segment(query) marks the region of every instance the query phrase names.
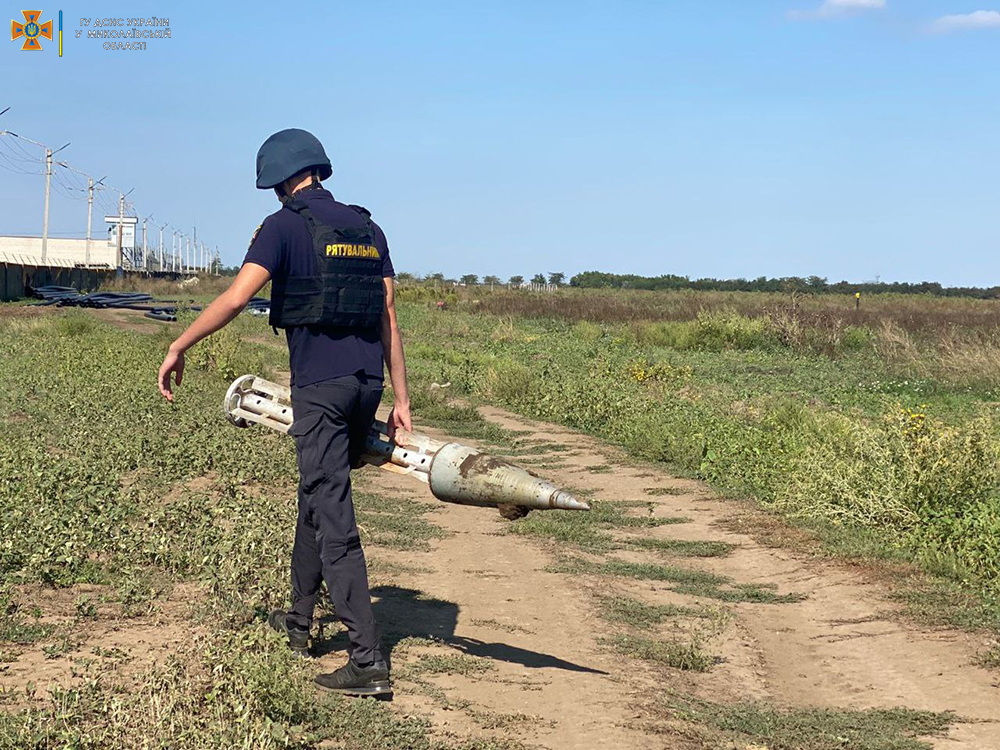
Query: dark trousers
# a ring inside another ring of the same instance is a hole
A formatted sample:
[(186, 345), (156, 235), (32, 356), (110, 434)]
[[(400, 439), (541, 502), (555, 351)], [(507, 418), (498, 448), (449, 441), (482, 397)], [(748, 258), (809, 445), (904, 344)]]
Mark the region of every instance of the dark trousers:
[(382, 395), (382, 382), (359, 374), (324, 381), (292, 390), (294, 424), (288, 433), (295, 437), (300, 478), (298, 493), (298, 519), (291, 563), (292, 607), (286, 619), (290, 626), (310, 628), (317, 594), (325, 579), (337, 614), (348, 630), (353, 660), (362, 664), (381, 659), (380, 638), (372, 610), (365, 558), (362, 549), (352, 500), (350, 470), (360, 455)]

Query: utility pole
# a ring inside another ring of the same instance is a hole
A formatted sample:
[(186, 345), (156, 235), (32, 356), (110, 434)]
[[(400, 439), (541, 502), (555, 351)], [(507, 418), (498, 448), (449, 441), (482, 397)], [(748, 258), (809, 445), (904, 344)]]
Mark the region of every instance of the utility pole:
[(123, 248), (123, 230), (124, 208), (124, 194), (120, 193), (119, 204), (118, 231), (116, 257), (116, 268), (120, 270), (123, 266), (122, 252)]
[(94, 195), (94, 181), (92, 177), (88, 176), (88, 201), (87, 224), (86, 246), (85, 265), (89, 267), (91, 262), (92, 218)]
[(47, 256), (47, 247), (49, 218), (50, 188), (52, 172), (52, 157), (53, 153), (51, 149), (45, 148), (46, 155), (45, 162), (46, 166), (45, 179), (44, 205), (42, 247), (42, 254), (41, 256), (42, 264), (45, 265)]
[(1, 130), (0, 135), (8, 135), (33, 144), (45, 150), (45, 182), (44, 201), (42, 247), (41, 261), (44, 266), (47, 256), (47, 247), (49, 216), (50, 190), (51, 183), (53, 155), (68, 147), (69, 143), (55, 150), (50, 149), (43, 144), (7, 130)]

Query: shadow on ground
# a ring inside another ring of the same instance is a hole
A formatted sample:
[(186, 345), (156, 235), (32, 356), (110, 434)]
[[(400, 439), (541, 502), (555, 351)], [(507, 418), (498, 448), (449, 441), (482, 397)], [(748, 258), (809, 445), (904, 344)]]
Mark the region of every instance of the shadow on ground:
[[(408, 637), (431, 639), (470, 655), (519, 665), (529, 668), (553, 668), (595, 674), (607, 674), (601, 670), (573, 663), (548, 654), (541, 653), (503, 643), (491, 643), (456, 634), (459, 607), (456, 603), (429, 597), (419, 591), (395, 586), (381, 586), (372, 590), (374, 612), (383, 634), (383, 650), (389, 659), (396, 644)], [(348, 649), (347, 633), (342, 631), (332, 638), (314, 641), (314, 652), (320, 656)]]

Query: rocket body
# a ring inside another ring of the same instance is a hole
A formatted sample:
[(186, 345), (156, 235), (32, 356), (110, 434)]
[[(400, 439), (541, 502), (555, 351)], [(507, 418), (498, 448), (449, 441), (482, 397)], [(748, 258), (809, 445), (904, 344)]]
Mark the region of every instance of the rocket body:
[[(368, 436), (362, 461), (386, 470), (402, 473), (428, 484), (433, 495), (444, 502), (484, 507), (516, 507), (533, 509), (590, 510), (589, 505), (563, 490), (522, 468), (503, 459), (486, 454), (459, 443), (440, 441), (414, 433), (405, 445), (399, 445), (387, 438), (386, 424), (376, 421)], [(289, 388), (247, 374), (233, 382), (226, 395), (224, 409), (227, 419), (236, 426), (247, 427), (255, 423), (286, 433), (294, 421)]]

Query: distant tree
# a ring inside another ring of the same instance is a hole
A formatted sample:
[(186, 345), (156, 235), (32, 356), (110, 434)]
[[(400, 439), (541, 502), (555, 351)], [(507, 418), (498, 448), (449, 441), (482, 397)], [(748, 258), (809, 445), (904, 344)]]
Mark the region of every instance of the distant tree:
[(434, 282), (435, 286), (441, 284), (445, 282), (445, 278), (443, 273), (437, 272), (438, 273), (433, 273), (426, 276), (426, 280)]
[(483, 278), (483, 283), (488, 284), (491, 288), (502, 283), (499, 277), (492, 275), (488, 275)]
[(544, 275), (538, 272), (532, 279), (531, 283), (538, 285), (546, 285), (546, 279)]
[(825, 290), (828, 286), (828, 281), (826, 278), (813, 275), (806, 278), (806, 284), (811, 290), (818, 291)]
[(557, 286), (561, 286), (564, 282), (565, 278), (565, 274), (561, 272), (550, 272), (549, 274), (548, 283)]
[(510, 277), (508, 284), (512, 287), (519, 287), (523, 285), (524, 281), (524, 277), (519, 275), (515, 275)]
[(479, 282), (478, 276), (474, 274), (466, 274), (461, 277), (461, 283), (467, 286), (477, 285)]
[(396, 276), (397, 282), (411, 282), (417, 280), (414, 274), (407, 272), (399, 272)]

